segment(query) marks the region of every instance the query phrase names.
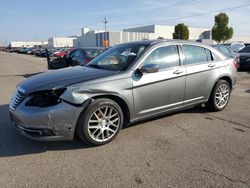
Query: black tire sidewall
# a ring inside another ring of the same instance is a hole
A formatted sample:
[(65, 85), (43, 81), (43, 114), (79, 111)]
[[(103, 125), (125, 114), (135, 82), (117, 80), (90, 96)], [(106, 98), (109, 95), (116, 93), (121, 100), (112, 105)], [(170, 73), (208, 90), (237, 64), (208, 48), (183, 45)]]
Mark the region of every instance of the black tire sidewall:
[[(117, 136), (119, 132), (122, 127), (123, 123), (123, 113), (121, 108), (117, 103), (112, 100), (108, 99), (106, 99), (100, 98), (102, 99), (97, 99), (92, 102), (86, 110), (80, 115), (77, 128), (77, 132), (79, 137), (85, 142), (89, 145), (94, 146), (98, 146), (106, 144), (110, 142)], [(92, 139), (89, 134), (88, 131), (88, 121), (94, 111), (103, 106), (107, 106), (107, 105), (112, 107), (116, 109), (120, 116), (120, 125), (117, 131), (113, 137), (108, 140), (104, 142), (98, 142)]]

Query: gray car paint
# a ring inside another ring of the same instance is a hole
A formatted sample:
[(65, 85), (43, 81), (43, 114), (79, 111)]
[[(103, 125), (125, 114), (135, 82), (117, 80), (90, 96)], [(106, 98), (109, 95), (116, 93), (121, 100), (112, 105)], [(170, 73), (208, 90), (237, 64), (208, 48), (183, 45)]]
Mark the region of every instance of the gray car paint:
[(33, 76), (22, 82), (18, 85), (20, 87), (25, 90), (26, 94), (31, 93), (37, 91), (55, 89), (66, 87), (69, 85), (76, 83), (98, 78), (101, 77), (109, 76), (119, 73), (116, 71), (112, 71), (97, 69), (87, 67), (83, 66), (74, 66), (76, 67), (71, 67), (55, 71), (51, 71), (37, 75)]
[[(221, 77), (226, 76), (232, 80), (233, 87), (235, 86), (237, 78), (237, 73), (232, 63), (232, 59), (228, 59), (219, 52), (208, 46), (197, 43), (193, 43), (180, 41), (152, 41), (148, 49), (135, 63), (130, 66), (128, 70), (119, 72), (77, 66), (41, 74), (26, 80), (17, 86), (24, 89), (27, 94), (37, 91), (54, 89), (67, 87), (67, 90), (61, 95), (62, 103), (48, 108), (28, 107), (24, 105), (27, 98), (14, 110), (10, 109), (11, 114), (16, 124), (26, 128), (49, 128), (56, 131), (56, 137), (51, 137), (33, 138), (39, 140), (69, 140), (73, 139), (79, 115), (95, 97), (107, 97), (114, 96), (124, 101), (130, 117), (127, 121), (132, 122), (144, 118), (167, 112), (174, 111), (193, 106), (207, 101), (214, 85)], [(195, 65), (187, 66), (183, 65), (184, 56), (180, 52), (180, 66), (162, 70), (156, 73), (145, 73), (140, 77), (136, 76), (136, 71), (141, 67), (145, 58), (154, 50), (162, 46), (173, 45), (181, 45), (186, 43), (192, 45), (197, 45), (208, 49), (218, 56), (222, 60), (211, 62), (206, 62)], [(176, 70), (181, 73), (175, 74)], [(211, 64), (215, 64), (215, 66), (208, 66)]]

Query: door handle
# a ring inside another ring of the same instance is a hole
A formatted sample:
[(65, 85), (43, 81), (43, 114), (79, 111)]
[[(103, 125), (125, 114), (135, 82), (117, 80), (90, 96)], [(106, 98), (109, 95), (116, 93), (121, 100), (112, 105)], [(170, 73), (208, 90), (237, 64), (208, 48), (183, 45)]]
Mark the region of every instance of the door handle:
[(209, 64), (208, 67), (212, 68), (216, 66), (214, 63), (213, 64)]
[(180, 74), (184, 72), (183, 70), (176, 70), (172, 73), (175, 74)]

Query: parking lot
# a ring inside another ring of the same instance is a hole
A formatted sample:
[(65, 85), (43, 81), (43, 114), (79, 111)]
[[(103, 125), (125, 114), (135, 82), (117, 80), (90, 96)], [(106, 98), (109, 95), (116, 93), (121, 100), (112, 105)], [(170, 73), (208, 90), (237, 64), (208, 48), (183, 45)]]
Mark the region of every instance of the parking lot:
[(223, 112), (211, 113), (201, 107), (137, 123), (124, 128), (113, 142), (100, 147), (88, 147), (78, 139), (70, 142), (39, 142), (28, 139), (18, 133), (10, 124), (8, 110), (8, 104), (16, 85), (21, 81), (33, 75), (47, 71), (47, 64), (46, 59), (12, 53), (0, 52), (0, 187), (123, 187), (250, 187), (250, 72), (244, 71), (239, 72), (238, 84), (232, 95), (228, 106)]

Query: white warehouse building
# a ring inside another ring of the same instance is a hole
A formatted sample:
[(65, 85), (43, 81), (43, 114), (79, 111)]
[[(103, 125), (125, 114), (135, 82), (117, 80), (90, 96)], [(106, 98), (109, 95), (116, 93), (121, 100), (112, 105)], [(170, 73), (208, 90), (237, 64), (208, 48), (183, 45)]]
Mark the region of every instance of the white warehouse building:
[(77, 39), (76, 38), (76, 36), (72, 37), (52, 37), (48, 39), (48, 47), (50, 48), (65, 47), (73, 47), (73, 40)]
[[(154, 33), (156, 39), (159, 37), (166, 39), (172, 39), (173, 37), (174, 30), (175, 26), (157, 25), (146, 25), (148, 26), (144, 26), (132, 28), (124, 29), (125, 32), (139, 32)], [(207, 39), (211, 39), (211, 31), (210, 29), (202, 28), (195, 28), (189, 27), (189, 40)]]
[(108, 45), (106, 46), (113, 46), (117, 44), (123, 43), (148, 39), (153, 39), (155, 38), (154, 34), (150, 33), (129, 32), (112, 31), (108, 32), (102, 32), (96, 33), (92, 31), (90, 31), (90, 32), (82, 36), (80, 36), (75, 40), (74, 41), (74, 47), (101, 47), (105, 46), (104, 41), (106, 40), (108, 41)]
[(47, 46), (48, 44), (48, 42), (46, 41), (11, 41), (10, 43), (10, 47), (15, 48), (20, 48), (29, 47), (42, 46), (40, 47), (44, 46)]
[[(149, 25), (147, 26), (137, 27), (133, 28), (125, 29), (122, 31), (110, 31), (105, 33), (104, 31), (96, 30), (91, 31), (87, 28), (83, 28), (82, 31), (82, 36), (76, 37), (78, 38), (74, 40), (74, 47), (100, 47), (105, 46), (105, 41), (108, 41), (108, 45), (111, 46), (122, 43), (130, 42), (134, 41), (145, 40), (156, 39), (160, 37), (163, 38), (168, 39), (172, 39), (173, 37), (172, 38), (174, 31), (174, 26), (156, 25)], [(211, 30), (202, 28), (189, 28), (190, 37), (188, 39), (197, 41), (195, 40), (211, 39)]]

